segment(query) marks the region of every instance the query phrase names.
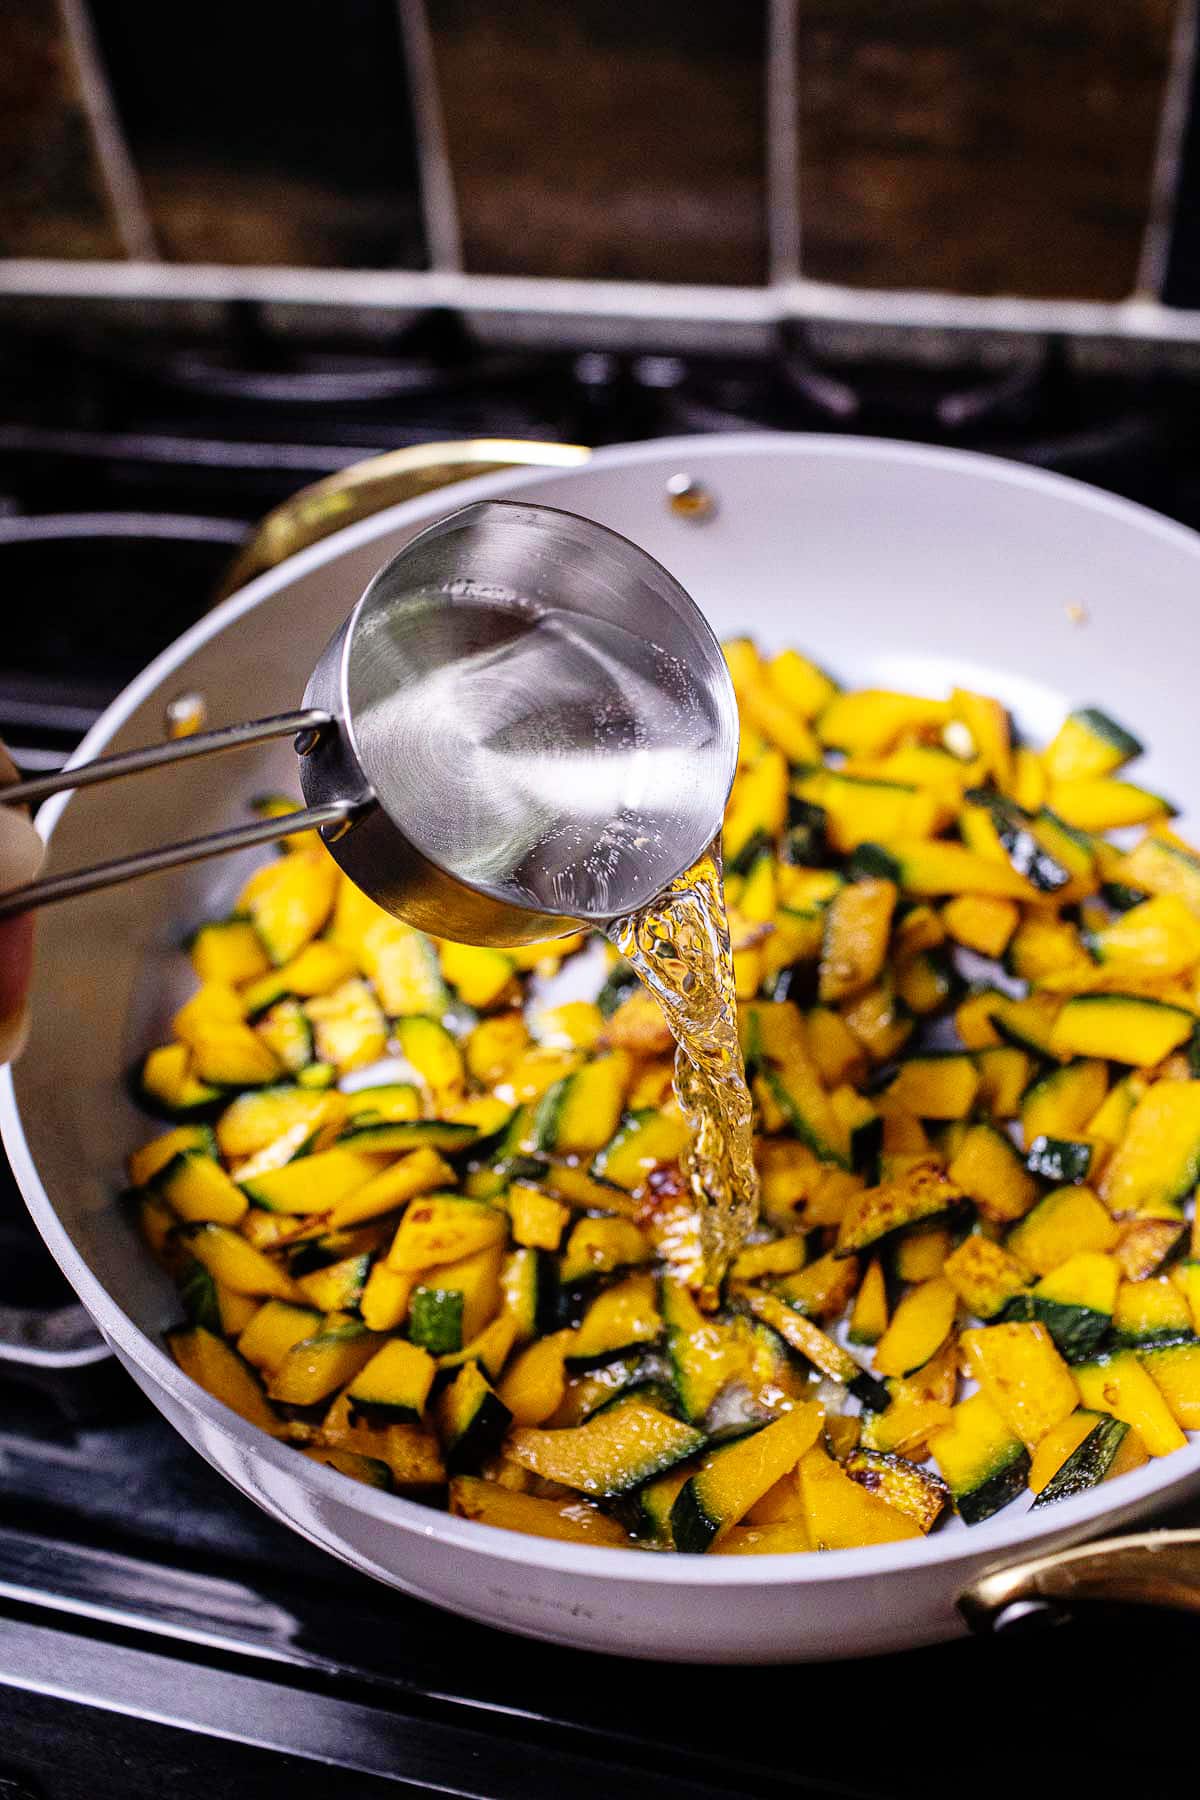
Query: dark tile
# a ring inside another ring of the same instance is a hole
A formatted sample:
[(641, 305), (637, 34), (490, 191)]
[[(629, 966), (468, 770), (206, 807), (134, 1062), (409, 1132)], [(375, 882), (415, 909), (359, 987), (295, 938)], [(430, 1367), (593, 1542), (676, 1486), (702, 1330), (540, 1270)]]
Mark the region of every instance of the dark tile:
[(424, 259), (415, 152), (395, 0), (253, 0), (247, 5), (201, 5), (195, 0), (91, 0), (97, 36), (163, 254), (178, 260), (311, 266), (420, 267)]
[(851, 284), (1117, 299), (1133, 288), (1147, 208), (1174, 0), (933, 0), (805, 0), (800, 9), (800, 59), (803, 263), (808, 276)]
[(636, 7), (605, 0), (509, 0), (492, 8), (473, 0), (428, 0), (439, 85), (460, 209), (466, 266), (483, 272), (756, 284), (765, 274), (763, 0), (643, 0)]
[(75, 64), (55, 0), (5, 0), (0, 13), (0, 255), (63, 258), (120, 257), (121, 243), (110, 213), (78, 87)]

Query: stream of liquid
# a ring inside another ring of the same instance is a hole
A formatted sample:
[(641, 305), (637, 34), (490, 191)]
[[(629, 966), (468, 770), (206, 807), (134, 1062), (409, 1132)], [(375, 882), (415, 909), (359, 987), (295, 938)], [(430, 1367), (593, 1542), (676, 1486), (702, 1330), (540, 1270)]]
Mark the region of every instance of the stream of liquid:
[(738, 1036), (733, 963), (717, 852), (710, 850), (648, 905), (618, 920), (609, 930), (610, 939), (660, 1003), (676, 1041), (674, 1088), (689, 1127), (690, 1143), (683, 1167), (699, 1218), (702, 1264), (701, 1305), (716, 1306), (723, 1274), (758, 1214), (758, 1178), (753, 1156), (752, 1107)]

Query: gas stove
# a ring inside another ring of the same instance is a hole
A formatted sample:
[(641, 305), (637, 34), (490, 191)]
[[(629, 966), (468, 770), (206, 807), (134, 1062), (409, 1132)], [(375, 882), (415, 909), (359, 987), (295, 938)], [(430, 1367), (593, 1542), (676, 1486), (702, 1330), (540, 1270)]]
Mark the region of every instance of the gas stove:
[[(875, 1797), (925, 1793), (931, 1780), (991, 1794), (1006, 1756), (1023, 1791), (1157, 1789), (1148, 1773), (1145, 1731), (1156, 1721), (1155, 1768), (1186, 1752), (1177, 1705), (1189, 1691), (1189, 1626), (1174, 1619), (1080, 1618), (1049, 1632), (1027, 1618), (997, 1635), (866, 1662), (777, 1670), (670, 1668), (614, 1661), (503, 1637), (368, 1582), (257, 1512), (176, 1436), (106, 1353), (34, 1234), (7, 1169), (0, 1169), (0, 1797), (6, 1800), (157, 1796), (324, 1795), (349, 1775), (354, 1796), (403, 1793), (585, 1800), (613, 1792), (685, 1800), (748, 1795)], [(590, 349), (553, 340), (536, 349), (478, 342), (454, 313), (433, 311), (388, 341), (274, 336), (251, 305), (233, 307), (219, 337), (67, 329), (0, 340), (0, 560), (8, 603), (0, 685), (0, 729), (25, 772), (57, 768), (106, 703), (143, 664), (206, 609), (255, 520), (304, 486), (370, 456), (432, 440), (509, 437), (594, 444), (700, 431), (766, 429), (876, 433), (983, 449), (1084, 478), (1200, 527), (1200, 370), (1057, 339), (920, 341), (906, 356), (843, 333), (782, 329), (768, 352)]]

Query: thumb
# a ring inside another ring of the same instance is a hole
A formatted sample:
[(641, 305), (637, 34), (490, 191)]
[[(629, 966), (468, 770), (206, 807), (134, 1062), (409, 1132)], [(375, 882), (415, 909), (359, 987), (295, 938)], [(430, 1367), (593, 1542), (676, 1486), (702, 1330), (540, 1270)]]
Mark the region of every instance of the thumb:
[[(33, 918), (31, 913), (0, 922), (0, 1063), (10, 1060), (19, 1052), (28, 1030), (25, 1002), (32, 971), (33, 949)], [(0, 891), (23, 885), (35, 877), (43, 859), (44, 844), (23, 812), (0, 805)]]

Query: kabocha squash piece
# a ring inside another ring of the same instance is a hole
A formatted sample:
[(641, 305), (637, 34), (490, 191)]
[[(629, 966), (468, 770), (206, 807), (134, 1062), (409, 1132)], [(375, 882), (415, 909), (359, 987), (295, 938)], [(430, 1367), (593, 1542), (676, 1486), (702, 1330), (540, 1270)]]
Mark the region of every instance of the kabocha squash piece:
[(465, 1042), (465, 1061), (469, 1073), (475, 1081), (486, 1087), (491, 1087), (502, 1080), (529, 1045), (529, 1031), (520, 1012), (506, 1012), (481, 1021), (468, 1036)]
[(1167, 1455), (1187, 1443), (1159, 1387), (1133, 1351), (1123, 1350), (1077, 1367), (1072, 1371), (1085, 1407), (1110, 1414), (1133, 1428), (1151, 1456)]
[(1184, 1342), (1192, 1337), (1191, 1313), (1186, 1297), (1168, 1277), (1160, 1276), (1133, 1282), (1127, 1280), (1120, 1283), (1114, 1304), (1112, 1321), (1115, 1337), (1119, 1344), (1141, 1348)]
[(879, 1162), (883, 1139), (883, 1118), (874, 1106), (851, 1086), (843, 1085), (830, 1094), (830, 1104), (847, 1142), (850, 1167), (870, 1185), (879, 1180)]
[(1104, 1062), (1084, 1058), (1048, 1072), (1027, 1090), (1021, 1101), (1021, 1120), (1024, 1145), (1027, 1151), (1039, 1136), (1070, 1139), (1082, 1133), (1105, 1099), (1108, 1089), (1108, 1072)]
[(383, 1056), (387, 1043), (386, 1020), (372, 991), (365, 981), (355, 978), (307, 1003), (307, 1015), (313, 1027), (316, 1053), (321, 1060), (330, 1063), (342, 1074), (369, 1065)]
[(1015, 1322), (970, 1329), (962, 1333), (959, 1341), (965, 1369), (974, 1376), (1004, 1420), (1031, 1450), (1045, 1433), (1074, 1410), (1078, 1398), (1070, 1370), (1062, 1359), (1047, 1328), (1039, 1322)]
[(200, 1150), (188, 1149), (176, 1155), (154, 1178), (155, 1187), (178, 1217), (188, 1222), (209, 1221), (228, 1226), (236, 1225), (245, 1214), (248, 1204), (246, 1196), (212, 1157)]
[(1065, 825), (1082, 832), (1102, 832), (1168, 818), (1177, 810), (1162, 797), (1129, 782), (1102, 778), (1083, 778), (1052, 783), (1048, 796), (1051, 809)]
[(692, 1423), (701, 1424), (718, 1396), (731, 1380), (747, 1372), (747, 1352), (730, 1328), (702, 1314), (684, 1284), (666, 1278), (660, 1286), (660, 1306), (666, 1330), (666, 1343), (679, 1410)]
[(309, 998), (326, 993), (352, 976), (355, 971), (354, 961), (348, 952), (336, 945), (325, 941), (313, 941), (287, 964), (266, 974), (245, 988), (240, 996), (244, 1013), (253, 1020), (287, 996)]
[(819, 979), (819, 996), (822, 1002), (837, 1002), (859, 993), (877, 978), (886, 959), (891, 922), (897, 898), (897, 888), (888, 880), (864, 880), (845, 885), (835, 897), (826, 915)]
[(168, 1119), (183, 1121), (210, 1116), (220, 1105), (224, 1097), (221, 1089), (200, 1079), (194, 1071), (191, 1050), (181, 1042), (155, 1048), (147, 1053), (135, 1075), (134, 1084), (139, 1103), (148, 1111)]
[(239, 987), (266, 973), (270, 966), (268, 957), (256, 930), (249, 921), (236, 918), (203, 925), (190, 938), (187, 945), (196, 975), (202, 983), (216, 982), (231, 987)]
[(382, 1260), (376, 1260), (372, 1265), (359, 1302), (359, 1310), (364, 1323), (373, 1331), (382, 1332), (394, 1329), (403, 1322), (407, 1314), (412, 1291), (417, 1278), (411, 1275), (395, 1273)]
[(627, 1055), (619, 1052), (597, 1058), (566, 1078), (562, 1084), (554, 1111), (553, 1129), (544, 1146), (561, 1155), (587, 1155), (598, 1151), (611, 1139), (619, 1124), (630, 1073), (630, 1061)]
[(577, 1498), (564, 1502), (513, 1491), (490, 1480), (461, 1475), (452, 1479), (449, 1490), (450, 1511), (458, 1517), (470, 1519), (504, 1530), (569, 1542), (619, 1547), (630, 1545), (629, 1537), (616, 1520)]
[(1111, 1328), (1121, 1272), (1113, 1257), (1085, 1251), (1068, 1258), (1036, 1284), (1030, 1297), (1033, 1317), (1048, 1330), (1063, 1358), (1070, 1364), (1087, 1361), (1095, 1354)]
[(1172, 1278), (1187, 1301), (1194, 1331), (1200, 1336), (1200, 1261), (1189, 1260), (1176, 1264), (1171, 1272)]
[(772, 685), (804, 719), (810, 722), (822, 713), (837, 693), (836, 685), (820, 668), (794, 650), (786, 650), (773, 657), (767, 667), (768, 677)]
[(954, 1324), (958, 1306), (958, 1294), (949, 1281), (939, 1276), (910, 1288), (900, 1301), (890, 1323), (875, 1348), (874, 1362), (878, 1373), (887, 1376), (904, 1377), (912, 1374), (926, 1363), (943, 1344)]
[(808, 1256), (806, 1240), (802, 1237), (789, 1236), (747, 1246), (737, 1254), (729, 1272), (736, 1281), (756, 1281), (793, 1274), (804, 1268)]
[(911, 1378), (888, 1380), (886, 1387), (889, 1403), (884, 1411), (865, 1411), (862, 1419), (861, 1442), (863, 1448), (902, 1455), (917, 1461), (926, 1456), (933, 1433), (949, 1424), (958, 1384), (957, 1342), (949, 1338), (942, 1350)]
[(568, 1361), (583, 1364), (608, 1359), (639, 1344), (653, 1342), (660, 1334), (664, 1325), (656, 1303), (654, 1277), (638, 1273), (601, 1293), (592, 1303), (567, 1347)]
[(335, 1203), (328, 1214), (330, 1230), (343, 1229), (375, 1219), (415, 1198), (454, 1182), (453, 1170), (434, 1149), (421, 1148), (404, 1155)]
[(913, 1020), (899, 1003), (891, 981), (886, 978), (843, 1006), (844, 1022), (874, 1063), (882, 1063), (897, 1055), (912, 1034)]
[(436, 1373), (434, 1360), (425, 1349), (399, 1339), (392, 1339), (384, 1344), (357, 1373), (346, 1389), (352, 1424), (360, 1419), (370, 1425), (377, 1426), (400, 1422), (418, 1423), (423, 1416)]
[[(422, 1147), (439, 1149), (449, 1154), (475, 1147), (480, 1135), (479, 1127), (470, 1121), (448, 1118), (381, 1122), (353, 1121), (338, 1137), (338, 1146), (343, 1149), (382, 1154), (389, 1153), (398, 1154)], [(509, 1109), (499, 1106), (497, 1110), (503, 1119), (511, 1116)], [(487, 1122), (491, 1123), (492, 1107), (490, 1102), (486, 1108)], [(478, 1108), (484, 1112), (484, 1103), (478, 1102)]]
[(1086, 1182), (1097, 1159), (1097, 1146), (1087, 1139), (1065, 1140), (1042, 1135), (1034, 1138), (1026, 1158), (1026, 1165), (1031, 1174), (1057, 1185)]
[(846, 1386), (849, 1392), (874, 1411), (884, 1411), (890, 1401), (886, 1388), (858, 1364), (854, 1358), (822, 1330), (775, 1296), (751, 1290), (745, 1294), (746, 1304), (754, 1316), (770, 1327), (790, 1346), (827, 1377)]
[(768, 1091), (775, 1102), (786, 1125), (820, 1160), (848, 1165), (849, 1147), (846, 1135), (811, 1063), (795, 1058), (783, 1069), (766, 1071), (764, 1077)]
[(1028, 1278), (1024, 1267), (1002, 1247), (983, 1235), (976, 1233), (967, 1237), (947, 1258), (943, 1266), (943, 1274), (955, 1289), (967, 1312), (986, 1320), (998, 1316), (1027, 1290)]
[(828, 1254), (816, 1259), (794, 1274), (785, 1276), (776, 1283), (775, 1291), (791, 1308), (807, 1317), (819, 1319), (830, 1319), (840, 1316), (854, 1292), (858, 1278), (858, 1264), (854, 1258), (841, 1258)]
[(1152, 1086), (1136, 1101), (1125, 1132), (1099, 1185), (1102, 1198), (1115, 1216), (1151, 1216), (1165, 1208), (1172, 1210), (1200, 1181), (1200, 1081), (1159, 1081)]
[(1060, 1050), (1053, 1042), (1055, 1023), (1064, 1003), (1056, 996), (1035, 992), (1024, 1000), (1002, 999), (992, 1009), (991, 1018), (997, 1030), (1006, 1041), (1035, 1055), (1066, 1061), (1072, 1052)]
[(953, 1408), (949, 1423), (930, 1437), (930, 1448), (941, 1475), (947, 1483), (959, 1514), (967, 1525), (979, 1524), (1016, 1499), (1024, 1490), (1030, 1465), (1029, 1451), (984, 1391), (969, 1396)]
[(901, 1457), (857, 1448), (847, 1457), (843, 1466), (848, 1476), (897, 1511), (912, 1519), (926, 1535), (950, 1501), (949, 1489), (938, 1476)]
[(974, 1057), (980, 1076), (977, 1098), (977, 1106), (995, 1119), (1006, 1120), (1017, 1115), (1021, 1095), (1028, 1084), (1032, 1065), (1029, 1055), (1022, 1049), (1009, 1045), (1001, 1045), (995, 1048), (988, 1047), (978, 1051)]
[(565, 1288), (570, 1288), (616, 1270), (636, 1266), (652, 1260), (652, 1249), (644, 1233), (629, 1220), (622, 1218), (599, 1218), (585, 1217), (578, 1220), (572, 1230), (562, 1255), (559, 1272), (560, 1283)]
[(183, 1372), (244, 1419), (271, 1435), (281, 1435), (281, 1424), (249, 1367), (219, 1336), (202, 1328), (192, 1327), (167, 1333), (166, 1340), (168, 1348)]
[(1066, 1001), (1056, 1017), (1050, 1039), (1052, 1053), (1059, 1056), (1099, 1057), (1140, 1067), (1151, 1067), (1192, 1036), (1196, 1022), (1195, 1014), (1162, 1001), (1143, 997), (1108, 993), (1080, 995)]
[(1138, 1100), (1147, 1090), (1147, 1079), (1139, 1074), (1130, 1074), (1115, 1084), (1098, 1110), (1086, 1124), (1085, 1135), (1094, 1141), (1115, 1148), (1124, 1138)]
[(1106, 776), (1143, 753), (1141, 743), (1100, 709), (1085, 707), (1070, 713), (1043, 754), (1043, 763), (1052, 782)]
[(529, 1247), (518, 1247), (502, 1260), (500, 1279), (502, 1311), (514, 1320), (516, 1328), (515, 1342), (519, 1345), (528, 1342), (544, 1330), (555, 1306), (555, 1284), (550, 1260), (545, 1253)]
[(836, 1250), (836, 1256), (848, 1256), (870, 1247), (895, 1231), (946, 1214), (963, 1200), (963, 1190), (945, 1175), (935, 1161), (924, 1161), (911, 1168), (899, 1179), (864, 1191), (851, 1202), (839, 1229)]
[(1022, 919), (1010, 943), (1005, 960), (1009, 970), (1014, 976), (1036, 985), (1046, 977), (1066, 971), (1087, 972), (1093, 967), (1092, 959), (1084, 948), (1077, 929), (1069, 920), (1043, 912), (1030, 910)]
[(299, 1000), (289, 997), (272, 1007), (256, 1024), (256, 1030), (283, 1070), (295, 1075), (315, 1061), (315, 1042), (306, 1011)]
[(948, 1169), (948, 1176), (975, 1202), (986, 1217), (1001, 1223), (1019, 1219), (1029, 1211), (1038, 1197), (1037, 1184), (1024, 1165), (1010, 1138), (990, 1125), (980, 1124), (970, 1127)]
[(1117, 1226), (1092, 1190), (1086, 1187), (1062, 1187), (1049, 1192), (1007, 1235), (1006, 1249), (1038, 1276), (1047, 1274), (1080, 1251), (1109, 1252), (1117, 1247), (1119, 1236)]
[(437, 1440), (426, 1427), (410, 1424), (395, 1424), (379, 1429), (351, 1421), (349, 1399), (341, 1393), (331, 1404), (320, 1425), (318, 1434), (321, 1445), (375, 1458), (385, 1462), (391, 1473), (393, 1484), (398, 1491), (411, 1492), (417, 1497), (431, 1498), (431, 1491), (443, 1486), (446, 1476)]
[(443, 1264), (423, 1275), (411, 1292), (409, 1303), (409, 1336), (436, 1356), (456, 1352), (476, 1337), (499, 1309), (502, 1247), (499, 1241), (457, 1261)]
[(685, 1553), (705, 1552), (759, 1500), (816, 1442), (824, 1422), (824, 1409), (814, 1402), (798, 1406), (762, 1429), (715, 1447), (706, 1456), (699, 1470), (682, 1486), (671, 1510), (671, 1531), (676, 1549)]
[(797, 1473), (805, 1525), (814, 1550), (831, 1550), (915, 1539), (924, 1535), (921, 1525), (910, 1514), (889, 1504), (881, 1495), (850, 1476), (819, 1447), (815, 1447), (802, 1457)]
[(1121, 1223), (1114, 1255), (1124, 1277), (1131, 1282), (1141, 1281), (1157, 1272), (1174, 1250), (1185, 1230), (1184, 1220), (1180, 1219), (1137, 1218)]
[(360, 1308), (371, 1263), (370, 1252), (354, 1250), (347, 1255), (297, 1276), (297, 1286), (304, 1298), (323, 1312), (353, 1312)]
[(942, 916), (947, 932), (955, 941), (990, 957), (997, 958), (1002, 956), (1019, 923), (1020, 913), (1015, 902), (1001, 898), (975, 895), (964, 895), (947, 902), (942, 911)]
[(1096, 1424), (1110, 1420), (1110, 1415), (1094, 1412), (1080, 1406), (1041, 1438), (1032, 1456), (1028, 1482), (1029, 1490), (1035, 1495), (1039, 1495), (1051, 1479), (1085, 1440)]
[(562, 1402), (566, 1382), (565, 1359), (566, 1333), (556, 1333), (529, 1344), (510, 1362), (498, 1384), (497, 1393), (517, 1426), (540, 1426), (550, 1419)]
[(870, 1346), (876, 1344), (886, 1331), (888, 1323), (888, 1308), (886, 1286), (882, 1265), (878, 1258), (873, 1258), (870, 1263), (855, 1298), (847, 1335), (849, 1342), (857, 1345)]
[(809, 1012), (805, 1021), (809, 1055), (822, 1083), (831, 1091), (844, 1083), (860, 1079), (866, 1072), (868, 1061), (861, 1043), (839, 1013), (828, 1008), (816, 1007)]
[(235, 1231), (219, 1224), (203, 1223), (182, 1227), (180, 1234), (192, 1256), (206, 1267), (216, 1280), (238, 1293), (303, 1301), (304, 1295), (284, 1269), (251, 1245)]
[(620, 1398), (580, 1426), (562, 1430), (515, 1429), (509, 1435), (506, 1454), (515, 1462), (543, 1478), (597, 1497), (616, 1496), (642, 1484), (700, 1450), (705, 1441), (702, 1433), (656, 1408), (636, 1395)]
[(1200, 1430), (1200, 1342), (1190, 1341), (1146, 1347), (1139, 1352), (1143, 1366), (1160, 1392), (1175, 1422), (1186, 1431)]
[(1090, 946), (1093, 955), (1103, 964), (1125, 967), (1140, 975), (1154, 974), (1166, 979), (1194, 966), (1200, 959), (1200, 919), (1177, 894), (1163, 894), (1134, 906), (1091, 937)]
[(760, 1526), (747, 1525), (731, 1527), (712, 1547), (712, 1555), (792, 1554), (808, 1552), (813, 1548), (803, 1517)]
[(443, 1264), (456, 1263), (486, 1248), (502, 1244), (508, 1234), (508, 1223), (503, 1213), (485, 1203), (452, 1194), (431, 1194), (413, 1201), (405, 1212), (386, 1257), (388, 1266), (401, 1273), (428, 1270)]
[(895, 971), (895, 988), (898, 999), (910, 1012), (919, 1016), (929, 1015), (938, 1011), (950, 994), (954, 985), (954, 978), (947, 960), (939, 954), (924, 952), (898, 961)]
[(1033, 1504), (1035, 1508), (1073, 1497), (1104, 1480), (1109, 1474), (1129, 1429), (1128, 1424), (1113, 1417), (1099, 1417), (1091, 1425), (1082, 1441), (1075, 1447), (1041, 1489)]
[(912, 1057), (904, 1062), (886, 1092), (887, 1104), (912, 1113), (923, 1119), (954, 1120), (966, 1117), (974, 1102), (978, 1089), (978, 1072), (971, 1056), (953, 1052)]
[(892, 1247), (892, 1266), (895, 1277), (901, 1281), (911, 1283), (928, 1281), (942, 1274), (945, 1262), (953, 1247), (954, 1238), (947, 1229), (936, 1224), (917, 1228), (900, 1236)]
[(291, 1405), (312, 1406), (346, 1385), (372, 1357), (379, 1346), (379, 1340), (356, 1321), (322, 1331), (293, 1345), (270, 1375), (268, 1389), (271, 1399)]
[(461, 1350), (440, 1355), (437, 1364), (439, 1371), (459, 1369), (470, 1360), (477, 1362), (482, 1372), (492, 1381), (497, 1380), (513, 1349), (517, 1337), (516, 1321), (502, 1312), (494, 1317), (475, 1338), (465, 1343)]
[(192, 1151), (216, 1158), (218, 1148), (215, 1136), (210, 1126), (202, 1123), (175, 1127), (155, 1138), (131, 1153), (127, 1164), (130, 1186), (136, 1188), (149, 1184), (176, 1156)]
[(1124, 859), (1120, 878), (1132, 888), (1154, 894), (1175, 894), (1194, 912), (1200, 913), (1200, 854), (1163, 826), (1152, 828)]
[(288, 856), (258, 872), (239, 901), (239, 910), (247, 910), (271, 961), (278, 966), (288, 963), (323, 926), (332, 911), (340, 872), (323, 847)]
[(552, 1251), (557, 1249), (570, 1215), (569, 1208), (529, 1183), (515, 1183), (509, 1188), (508, 1205), (512, 1238), (518, 1244)]
[(880, 847), (883, 853), (875, 872), (895, 880), (905, 894), (926, 899), (963, 894), (988, 895), (1029, 902), (1037, 899), (1037, 890), (1008, 864), (994, 861), (960, 844), (938, 839), (897, 838)]
[(504, 1002), (512, 985), (515, 967), (512, 959), (499, 950), (464, 945), (446, 940), (442, 942), (438, 951), (443, 978), (454, 988), (465, 1005), (481, 1011)]
[(803, 799), (820, 807), (824, 814), (828, 843), (839, 852), (850, 852), (865, 843), (927, 837), (944, 821), (947, 810), (937, 795), (907, 782), (874, 779), (843, 770), (824, 770), (803, 778), (795, 789)]
[(592, 1163), (591, 1173), (595, 1178), (631, 1192), (643, 1186), (650, 1172), (657, 1166), (677, 1162), (687, 1142), (687, 1129), (682, 1117), (655, 1111), (631, 1114)]
[(451, 1476), (475, 1469), (503, 1440), (513, 1417), (496, 1394), (475, 1361), (465, 1363), (455, 1378), (443, 1391), (437, 1403), (437, 1419), (447, 1471)]
[(351, 1451), (317, 1446), (305, 1449), (302, 1453), (310, 1460), (335, 1469), (338, 1473), (383, 1491), (392, 1491), (394, 1486), (390, 1469), (387, 1463), (381, 1459), (364, 1456)]
[(863, 690), (834, 696), (817, 720), (817, 733), (823, 745), (855, 755), (878, 755), (884, 753), (904, 736), (939, 733), (951, 718), (951, 704), (883, 690)]
[(309, 1134), (314, 1134), (326, 1123), (339, 1121), (346, 1103), (341, 1095), (309, 1092), (295, 1085), (281, 1085), (243, 1094), (229, 1104), (216, 1123), (215, 1133), (222, 1156), (234, 1161), (251, 1156), (277, 1141), (297, 1125), (305, 1125)]
[(315, 1155), (303, 1157), (244, 1182), (244, 1190), (254, 1204), (268, 1211), (299, 1214), (325, 1213), (381, 1172), (385, 1165), (385, 1158), (338, 1147)]
[(275, 1370), (294, 1345), (313, 1336), (320, 1329), (321, 1315), (314, 1309), (278, 1300), (269, 1300), (259, 1307), (238, 1337), (237, 1347), (241, 1356), (256, 1368), (269, 1374)]
[(421, 1098), (419, 1089), (410, 1082), (390, 1082), (359, 1087), (345, 1096), (346, 1118), (348, 1122), (357, 1125), (398, 1122), (418, 1119), (421, 1113)]

